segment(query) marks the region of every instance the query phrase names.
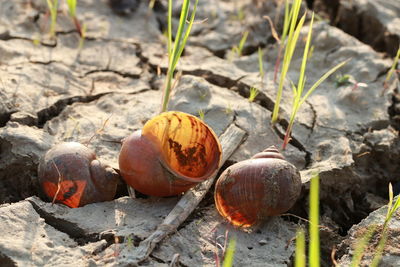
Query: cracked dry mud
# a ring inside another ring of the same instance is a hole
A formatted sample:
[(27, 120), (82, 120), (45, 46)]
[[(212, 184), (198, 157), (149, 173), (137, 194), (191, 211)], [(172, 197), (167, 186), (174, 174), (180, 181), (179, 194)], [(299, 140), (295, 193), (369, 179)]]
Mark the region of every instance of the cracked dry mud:
[[(52, 145), (65, 141), (87, 142), (107, 121), (105, 128), (89, 145), (103, 162), (116, 168), (121, 139), (136, 130), (159, 111), (167, 62), (163, 32), (165, 28), (165, 1), (157, 1), (155, 11), (149, 11), (147, 1), (141, 0), (137, 9), (124, 17), (113, 13), (105, 0), (78, 0), (78, 18), (87, 24), (87, 37), (82, 50), (78, 52), (79, 37), (67, 15), (65, 5), (61, 4), (55, 41), (46, 37), (48, 23), (45, 1), (35, 0), (0, 1), (0, 235), (0, 266), (7, 266), (123, 266), (132, 264), (131, 256), (138, 244), (152, 233), (177, 203), (178, 198), (131, 198), (121, 189), (114, 201), (91, 204), (74, 210), (59, 204), (51, 205), (38, 188), (37, 167), (39, 159)], [(308, 182), (312, 173), (318, 170), (320, 178), (322, 258), (323, 266), (331, 265), (330, 255), (333, 248), (337, 248), (336, 259), (345, 266), (350, 262), (357, 238), (368, 225), (381, 222), (384, 215), (389, 181), (400, 193), (399, 84), (397, 76), (382, 96), (383, 84), (399, 44), (400, 4), (395, 0), (379, 0), (335, 1), (315, 0), (303, 2), (302, 9), (313, 8), (324, 18), (330, 18), (330, 23), (322, 20), (315, 23), (313, 31), (313, 54), (308, 65), (306, 88), (315, 82), (324, 72), (345, 59), (352, 59), (339, 73), (352, 75), (357, 82), (367, 83), (367, 87), (354, 88), (352, 84), (336, 87), (334, 75), (319, 87), (300, 110), (293, 131), (293, 139), (283, 155), (301, 170), (303, 185), (302, 195), (289, 213), (308, 218)], [(278, 50), (264, 15), (274, 18), (283, 12), (276, 1), (226, 1), (200, 0), (197, 16), (198, 20), (208, 19), (195, 25), (178, 67), (183, 74), (174, 90), (169, 109), (183, 111), (196, 115), (201, 109), (207, 122), (219, 136), (232, 124), (245, 131), (246, 137), (224, 166), (246, 159), (270, 145), (281, 146), (289, 118), (291, 103), (290, 80), (297, 81), (304, 42), (296, 50), (284, 93), (279, 124), (272, 126), (270, 122), (277, 86), (273, 80), (273, 70)], [(291, 266), (294, 254), (294, 238), (297, 227), (304, 223), (291, 216), (276, 217), (249, 231), (231, 228), (217, 213), (211, 191), (178, 230), (163, 240), (140, 266), (168, 266), (177, 252), (180, 266), (216, 266), (215, 256), (222, 258), (226, 232), (238, 238), (234, 266)], [(396, 214), (384, 253), (383, 266), (396, 266), (400, 263), (398, 239), (399, 218)], [(232, 57), (229, 50), (239, 42), (244, 30), (250, 31), (241, 57)], [(263, 62), (266, 73), (263, 86), (258, 73), (257, 47), (262, 47), (264, 54)], [(251, 104), (247, 99), (251, 86), (259, 87), (260, 93)], [(177, 24), (180, 6), (176, 3), (173, 13)], [(368, 265), (371, 255), (367, 253), (364, 264)], [(308, 33), (305, 26), (301, 39)], [(34, 41), (41, 37), (40, 45)], [(239, 19), (238, 10), (244, 13)]]

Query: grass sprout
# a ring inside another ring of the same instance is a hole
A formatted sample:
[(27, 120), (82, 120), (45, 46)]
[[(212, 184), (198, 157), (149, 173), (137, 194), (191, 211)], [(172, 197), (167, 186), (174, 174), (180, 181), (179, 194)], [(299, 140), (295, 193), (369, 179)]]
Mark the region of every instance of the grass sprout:
[(203, 110), (201, 108), (199, 111), (198, 109), (198, 114), (200, 118), (200, 119), (204, 121), (204, 116), (205, 114)]
[(352, 75), (346, 74), (343, 75), (339, 74), (337, 74), (335, 80), (335, 84), (336, 88), (350, 84), (351, 84), (350, 80), (353, 79)]
[(388, 226), (395, 212), (399, 209), (400, 205), (400, 197), (397, 197), (397, 201), (393, 204), (393, 189), (391, 183), (389, 183), (389, 197), (388, 208), (381, 235), (375, 254), (370, 266), (373, 267), (379, 266), (378, 265), (382, 257), (383, 252), (386, 242), (388, 238)]
[(309, 267), (320, 267), (320, 251), (319, 228), (319, 173), (314, 174), (310, 181), (310, 190), (309, 217), (310, 221), (309, 228), (310, 235), (309, 250)]
[(384, 83), (384, 89), (385, 91), (388, 87), (388, 83), (390, 80), (394, 72), (399, 60), (400, 54), (400, 45), (399, 48), (397, 51), (397, 53), (393, 61), (393, 63), (389, 71), (386, 76)]
[(243, 34), (241, 39), (238, 45), (233, 47), (232, 50), (232, 54), (236, 54), (238, 57), (242, 56), (243, 49), (245, 44), (246, 43), (249, 32), (247, 31), (246, 30)]
[(264, 75), (265, 75), (264, 71), (263, 62), (263, 51), (261, 47), (258, 47), (258, 60), (259, 68), (259, 72), (261, 79), (261, 83), (263, 86), (264, 79)]
[(289, 1), (286, 1), (285, 8), (285, 14), (284, 33), (282, 36), (281, 40), (285, 40), (287, 37), (287, 43), (285, 49), (284, 57), (281, 72), (278, 89), (277, 95), (273, 111), (272, 118), (272, 123), (276, 123), (278, 119), (279, 107), (282, 95), (283, 88), (283, 84), (285, 80), (291, 61), (297, 42), (300, 32), (305, 20), (305, 13), (302, 17), (296, 27), (296, 24), (301, 4), (301, 0), (295, 0), (290, 11), (290, 15), (286, 16), (287, 13), (289, 12), (287, 6)]
[(87, 26), (84, 22), (81, 29), (81, 31), (80, 38), (78, 48), (79, 52), (83, 48), (86, 36)]
[(335, 80), (335, 84), (336, 88), (338, 88), (342, 86), (350, 85), (351, 84), (353, 85), (352, 90), (354, 90), (360, 87), (367, 87), (369, 86), (365, 83), (357, 82), (353, 76), (349, 74), (345, 74), (343, 75), (337, 75)]
[(128, 235), (127, 238), (127, 243), (126, 241), (128, 249), (132, 249), (134, 246), (132, 235)]
[(51, 37), (55, 37), (55, 33), (57, 17), (58, 7), (58, 0), (46, 0), (49, 10), (51, 18), (50, 29), (49, 33)]
[(233, 266), (233, 263), (236, 246), (236, 238), (231, 238), (229, 241), (228, 247), (224, 258), (223, 265), (221, 266), (225, 267), (229, 267)]
[(363, 256), (363, 254), (369, 243), (372, 237), (376, 230), (377, 226), (375, 225), (373, 225), (362, 237), (357, 243), (357, 245), (354, 251), (351, 264), (350, 267), (355, 267), (360, 266), (360, 263)]
[(300, 229), (297, 230), (296, 237), (296, 244), (295, 263), (295, 267), (305, 267), (306, 265), (305, 245), (305, 235), (304, 230), (300, 228)]
[(190, 19), (187, 23), (189, 12), (189, 8), (190, 0), (184, 0), (182, 6), (179, 23), (175, 38), (174, 44), (172, 44), (172, 0), (169, 0), (168, 5), (168, 40), (167, 44), (168, 56), (168, 68), (165, 85), (161, 112), (167, 111), (170, 95), (172, 87), (172, 81), (177, 64), (185, 46), (191, 30), (194, 21), (198, 0), (196, 0), (193, 9)]
[(72, 17), (76, 17), (76, 10), (77, 0), (66, 0), (68, 8), (69, 14)]
[(41, 42), (41, 38), (40, 34), (35, 34), (33, 37), (32, 42), (34, 46), (39, 46)]
[(228, 103), (227, 107), (224, 109), (225, 114), (227, 114), (228, 115), (233, 113), (233, 109), (231, 103)]
[[(333, 73), (340, 68), (346, 64), (349, 60), (346, 60), (338, 64), (325, 73), (321, 78), (314, 83), (303, 97), (303, 90), (305, 85), (306, 79), (305, 74), (310, 46), (311, 41), (312, 37), (312, 29), (314, 17), (313, 13), (310, 24), (306, 44), (304, 50), (303, 57), (301, 65), (300, 73), (297, 87), (292, 83), (293, 94), (293, 98), (292, 109), (290, 117), (289, 124), (286, 131), (283, 144), (282, 149), (285, 149), (291, 138), (290, 138), (294, 122), (298, 111), (301, 106), (316, 88), (326, 79)], [(276, 106), (277, 101), (274, 105)], [(275, 106), (274, 109), (275, 112)]]
[[(381, 236), (379, 240), (378, 244), (375, 249), (375, 253), (371, 263), (369, 266), (375, 267), (379, 265), (384, 249), (386, 243), (388, 238), (388, 231), (389, 231), (388, 227), (389, 223), (393, 217), (393, 216), (398, 210), (400, 206), (400, 197), (397, 198), (393, 205), (393, 188), (390, 182), (389, 184), (389, 199), (386, 217), (381, 231)], [(351, 266), (359, 266), (364, 252), (366, 250), (367, 246), (373, 235), (376, 231), (378, 225), (372, 225), (371, 227), (359, 242), (354, 252), (354, 257), (353, 255)]]
[[(314, 173), (310, 181), (309, 204), (309, 235), (308, 262), (310, 267), (320, 267), (320, 252), (319, 223), (319, 173)], [(302, 267), (306, 266), (305, 247), (305, 235), (303, 229), (299, 229), (296, 234), (295, 266), (296, 267)]]
[(387, 214), (385, 219), (384, 228), (386, 227), (389, 222), (392, 218), (394, 213), (397, 211), (400, 206), (400, 198), (399, 196), (393, 206), (393, 188), (390, 182), (389, 184), (389, 198), (388, 209)]
[(274, 72), (274, 81), (276, 84), (278, 72), (281, 62), (282, 52), (285, 45), (285, 42), (287, 38), (289, 33), (289, 29), (291, 29), (296, 23), (300, 9), (301, 4), (301, 0), (300, 1), (296, 0), (294, 0), (294, 3), (289, 7), (289, 1), (287, 0), (285, 1), (284, 20), (283, 28), (282, 32), (281, 37), (280, 39), (271, 20), (269, 17), (264, 17), (267, 18), (269, 22), (271, 27), (271, 31), (274, 38), (278, 43), (279, 44), (278, 55), (275, 63)]
[(249, 95), (248, 100), (249, 102), (253, 102), (258, 94), (259, 94), (259, 90), (255, 87), (251, 87), (249, 91)]
[(69, 14), (74, 24), (76, 29), (81, 37), (84, 35), (83, 30), (81, 24), (76, 15), (76, 10), (77, 0), (66, 0), (67, 2), (67, 3)]

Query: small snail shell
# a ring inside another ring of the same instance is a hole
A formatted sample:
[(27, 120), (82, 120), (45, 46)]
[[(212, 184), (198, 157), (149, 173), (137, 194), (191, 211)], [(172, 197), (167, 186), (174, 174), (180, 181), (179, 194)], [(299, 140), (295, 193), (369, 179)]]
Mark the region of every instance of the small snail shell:
[(214, 196), (217, 209), (222, 216), (236, 226), (248, 227), (258, 223), (267, 217), (281, 214), (287, 211), (293, 206), (299, 195), (301, 190), (301, 180), (299, 172), (296, 167), (285, 160), (275, 147), (269, 147), (269, 148), (247, 160), (235, 164), (226, 169), (221, 175), (216, 184)]
[(218, 139), (212, 130), (204, 122), (193, 116), (182, 112), (177, 112), (173, 111), (160, 114), (147, 122), (141, 131), (136, 131), (125, 139), (122, 146), (119, 157), (119, 164), (121, 175), (128, 185), (141, 193), (154, 196), (168, 196), (177, 195), (188, 190), (188, 189), (212, 176), (218, 170), (221, 157), (221, 148)]
[(44, 192), (49, 198), (73, 208), (79, 207), (91, 203), (111, 200), (115, 197), (118, 179), (118, 175), (112, 168), (102, 164), (97, 160), (94, 152), (82, 144), (74, 142), (67, 142), (56, 145), (52, 148), (41, 158), (38, 169), (39, 182)]

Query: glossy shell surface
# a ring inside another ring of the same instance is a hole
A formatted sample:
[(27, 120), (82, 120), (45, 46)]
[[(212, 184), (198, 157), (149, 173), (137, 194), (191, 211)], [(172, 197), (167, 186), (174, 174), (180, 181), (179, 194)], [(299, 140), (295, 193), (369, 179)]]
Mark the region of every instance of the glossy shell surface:
[(51, 149), (41, 158), (38, 169), (39, 182), (43, 191), (51, 201), (55, 198), (55, 202), (62, 203), (73, 208), (79, 207), (91, 203), (112, 200), (115, 194), (118, 180), (118, 175), (112, 168), (102, 165), (96, 158), (95, 153), (82, 144), (74, 142), (58, 144)]
[(121, 173), (127, 184), (142, 193), (155, 196), (167, 196), (176, 195), (186, 191), (198, 183), (205, 180), (210, 177), (218, 170), (221, 156), (221, 148), (218, 139), (214, 133), (204, 122), (193, 116), (182, 112), (173, 111), (160, 114), (147, 122), (141, 131), (137, 131), (125, 139), (122, 146), (119, 158), (119, 164)]
[[(282, 156), (270, 151), (265, 151), (256, 155), (251, 159), (234, 164), (225, 170), (217, 181), (215, 189), (215, 198), (216, 206), (220, 214), (234, 225), (242, 227), (250, 227), (260, 222), (269, 216), (279, 215), (285, 212), (291, 208), (299, 196), (301, 188), (301, 180), (300, 175), (296, 167), (284, 160)], [(272, 153), (274, 155), (267, 155)]]

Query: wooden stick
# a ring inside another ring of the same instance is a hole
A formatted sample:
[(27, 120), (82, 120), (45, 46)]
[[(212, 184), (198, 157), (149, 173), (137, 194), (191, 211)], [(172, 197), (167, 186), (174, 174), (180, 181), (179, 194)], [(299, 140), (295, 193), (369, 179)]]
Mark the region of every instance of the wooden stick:
[[(186, 192), (164, 220), (151, 235), (141, 242), (137, 248), (133, 253), (133, 258), (139, 263), (147, 259), (158, 243), (168, 235), (176, 231), (181, 224), (182, 224), (198, 205), (210, 188), (214, 182), (216, 174), (214, 176)], [(229, 158), (242, 142), (242, 141), (246, 134), (246, 132), (233, 124), (231, 124), (225, 132), (220, 136), (220, 140), (222, 148), (222, 155), (221, 165)]]

